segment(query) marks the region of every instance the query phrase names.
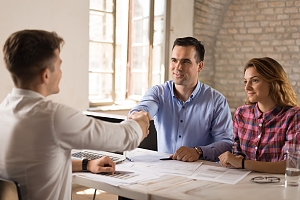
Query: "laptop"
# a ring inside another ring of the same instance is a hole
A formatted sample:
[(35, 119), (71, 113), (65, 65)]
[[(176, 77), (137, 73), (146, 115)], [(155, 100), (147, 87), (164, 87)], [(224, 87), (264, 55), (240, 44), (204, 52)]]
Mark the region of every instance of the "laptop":
[[(84, 159), (84, 158), (92, 160), (100, 158), (104, 156), (109, 156), (115, 163), (119, 163), (125, 160), (126, 158), (125, 152), (112, 152), (102, 151), (83, 149), (81, 150), (75, 149), (71, 152), (72, 159)], [(119, 115), (104, 113), (87, 111), (83, 111), (83, 114), (87, 116), (96, 118), (96, 119), (114, 123), (119, 123), (127, 119), (127, 116)]]
[[(85, 158), (90, 159), (95, 159), (100, 158), (104, 156), (109, 156), (114, 162), (118, 163), (124, 161), (126, 158), (126, 152), (111, 152), (101, 151), (89, 150), (83, 149), (85, 150), (72, 150), (71, 155), (72, 153), (72, 159), (81, 159)], [(138, 147), (141, 148), (150, 150), (157, 151), (157, 134), (153, 119), (150, 122), (149, 132), (150, 131), (149, 135), (142, 141)], [(114, 114), (105, 113), (88, 111), (83, 111), (83, 114), (87, 116), (96, 118), (97, 119), (109, 122), (115, 123), (119, 123), (127, 119), (127, 116)]]

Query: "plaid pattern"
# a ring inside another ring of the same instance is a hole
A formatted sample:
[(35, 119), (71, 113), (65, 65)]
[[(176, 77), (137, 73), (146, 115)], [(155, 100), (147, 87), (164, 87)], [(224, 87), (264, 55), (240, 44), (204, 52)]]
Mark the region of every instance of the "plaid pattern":
[(238, 108), (235, 113), (233, 122), (234, 130), (234, 141), (236, 145), (237, 154), (244, 154), (247, 159), (260, 161), (273, 162), (285, 160), (285, 154), (287, 150), (292, 149), (300, 150), (300, 107), (290, 107), (284, 108), (276, 106), (275, 108), (270, 111), (263, 113), (259, 110), (257, 104), (252, 105), (245, 105)]

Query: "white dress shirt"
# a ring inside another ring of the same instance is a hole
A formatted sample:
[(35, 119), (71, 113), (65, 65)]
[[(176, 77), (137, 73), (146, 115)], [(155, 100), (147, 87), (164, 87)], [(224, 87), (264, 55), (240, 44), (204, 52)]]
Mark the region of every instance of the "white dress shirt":
[(47, 100), (41, 94), (28, 90), (18, 89), (14, 88), (11, 92), (0, 105), (0, 176), (19, 182), (23, 199), (44, 200), (66, 200), (71, 199), (72, 170), (71, 161), (71, 149), (88, 149), (110, 151), (115, 151), (132, 150), (138, 146), (142, 137), (142, 130), (136, 121), (132, 120), (127, 120), (119, 124), (115, 124), (98, 120), (90, 117), (85, 116), (80, 112), (67, 106)]

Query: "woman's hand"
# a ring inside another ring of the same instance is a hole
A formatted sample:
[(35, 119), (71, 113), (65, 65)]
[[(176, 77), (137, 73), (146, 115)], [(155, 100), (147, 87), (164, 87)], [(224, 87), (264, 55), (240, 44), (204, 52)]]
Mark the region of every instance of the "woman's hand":
[(228, 151), (226, 151), (226, 152), (222, 154), (218, 157), (220, 161), (220, 164), (226, 167), (233, 168), (242, 168), (242, 162), (243, 156), (240, 155), (236, 156), (231, 153)]

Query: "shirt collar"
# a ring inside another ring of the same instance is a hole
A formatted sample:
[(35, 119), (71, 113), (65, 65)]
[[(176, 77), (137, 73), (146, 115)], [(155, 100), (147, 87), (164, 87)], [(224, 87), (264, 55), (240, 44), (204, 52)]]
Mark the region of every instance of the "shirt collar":
[[(197, 84), (195, 88), (187, 101), (188, 102), (192, 100), (200, 90), (201, 84), (202, 83), (198, 80)], [(176, 97), (174, 94), (174, 81), (172, 84), (172, 88), (171, 93), (173, 98), (177, 98)]]
[(200, 81), (198, 79), (198, 82), (194, 90), (190, 96), (191, 99), (193, 99), (200, 90), (201, 85), (202, 85)]
[(259, 110), (258, 106), (257, 102), (254, 108), (255, 117), (258, 119), (259, 118), (263, 118), (265, 122), (266, 121), (267, 121), (275, 117), (282, 109), (282, 107), (278, 106), (276, 106), (271, 110), (267, 112), (264, 113)]
[(17, 88), (13, 88), (12, 90), (12, 94), (15, 95), (25, 96), (29, 97), (38, 98), (46, 98), (43, 95), (37, 92), (30, 90), (23, 89)]

